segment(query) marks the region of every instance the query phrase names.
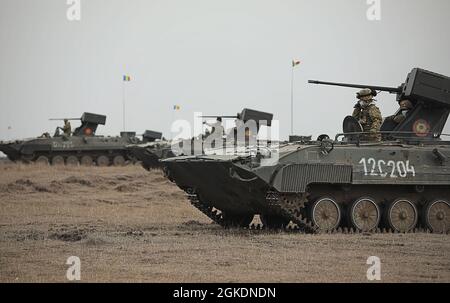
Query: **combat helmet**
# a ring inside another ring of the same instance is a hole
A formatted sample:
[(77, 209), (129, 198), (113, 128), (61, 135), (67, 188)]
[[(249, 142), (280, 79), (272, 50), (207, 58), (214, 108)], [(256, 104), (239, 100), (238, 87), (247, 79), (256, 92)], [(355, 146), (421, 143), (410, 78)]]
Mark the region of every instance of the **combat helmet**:
[(364, 97), (371, 96), (375, 97), (377, 94), (378, 93), (374, 90), (367, 88), (365, 88), (356, 93), (357, 98), (360, 99)]

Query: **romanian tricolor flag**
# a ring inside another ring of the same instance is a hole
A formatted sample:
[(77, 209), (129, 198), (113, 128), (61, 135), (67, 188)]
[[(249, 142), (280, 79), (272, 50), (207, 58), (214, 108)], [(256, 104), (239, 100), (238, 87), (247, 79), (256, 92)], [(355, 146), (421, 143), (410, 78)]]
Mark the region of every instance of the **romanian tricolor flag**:
[(175, 110), (180, 110), (181, 107), (178, 105), (174, 105), (173, 108)]
[(300, 64), (302, 62), (298, 60), (292, 60), (292, 67), (294, 67)]
[(127, 75), (124, 75), (123, 77), (123, 81), (126, 82), (127, 82), (131, 81), (131, 77)]

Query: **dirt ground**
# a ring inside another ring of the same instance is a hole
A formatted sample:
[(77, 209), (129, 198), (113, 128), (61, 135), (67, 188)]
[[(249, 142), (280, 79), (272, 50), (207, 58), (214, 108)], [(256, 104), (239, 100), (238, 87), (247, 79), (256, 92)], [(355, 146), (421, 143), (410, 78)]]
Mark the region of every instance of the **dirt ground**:
[(138, 165), (118, 168), (44, 167), (11, 164), (2, 162), (0, 166), (0, 282), (66, 282), (67, 257), (78, 256), (81, 261), (81, 282), (367, 282), (366, 273), (369, 267), (366, 263), (368, 256), (378, 256), (381, 260), (381, 282), (450, 282), (450, 236), (425, 234), (360, 235), (306, 235), (297, 233), (239, 230), (225, 230), (214, 224), (205, 216), (190, 206), (182, 191), (166, 180), (160, 171), (147, 172)]

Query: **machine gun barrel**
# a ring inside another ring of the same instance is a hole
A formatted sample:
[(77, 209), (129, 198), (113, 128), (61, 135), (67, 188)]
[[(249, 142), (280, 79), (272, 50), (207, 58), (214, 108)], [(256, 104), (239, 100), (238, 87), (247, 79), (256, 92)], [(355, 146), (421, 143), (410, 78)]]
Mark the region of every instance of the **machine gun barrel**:
[(231, 116), (223, 115), (209, 115), (205, 116), (200, 116), (198, 117), (205, 118), (220, 118), (218, 117), (223, 118), (237, 118), (237, 117), (235, 114), (234, 116), (230, 115)]
[(391, 93), (400, 94), (402, 93), (402, 87), (396, 87), (398, 88), (392, 87), (375, 86), (369, 85), (351, 84), (343, 83), (327, 82), (315, 80), (308, 80), (308, 83), (315, 84), (328, 85), (346, 87), (358, 88), (362, 89), (367, 88), (378, 91), (383, 91)]
[(52, 118), (48, 120), (51, 121), (56, 121), (67, 120), (65, 119), (70, 120), (82, 120), (79, 118)]

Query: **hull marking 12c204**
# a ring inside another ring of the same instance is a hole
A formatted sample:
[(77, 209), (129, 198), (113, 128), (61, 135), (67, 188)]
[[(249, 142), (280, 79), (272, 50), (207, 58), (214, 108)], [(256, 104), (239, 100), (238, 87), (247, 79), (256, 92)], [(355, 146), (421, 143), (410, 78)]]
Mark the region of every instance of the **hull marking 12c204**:
[(384, 178), (388, 177), (391, 178), (405, 178), (409, 175), (413, 177), (416, 175), (414, 166), (410, 164), (409, 160), (404, 161), (384, 160), (383, 159), (377, 160), (373, 158), (362, 158), (359, 163), (363, 165), (364, 171), (364, 176), (380, 176)]

